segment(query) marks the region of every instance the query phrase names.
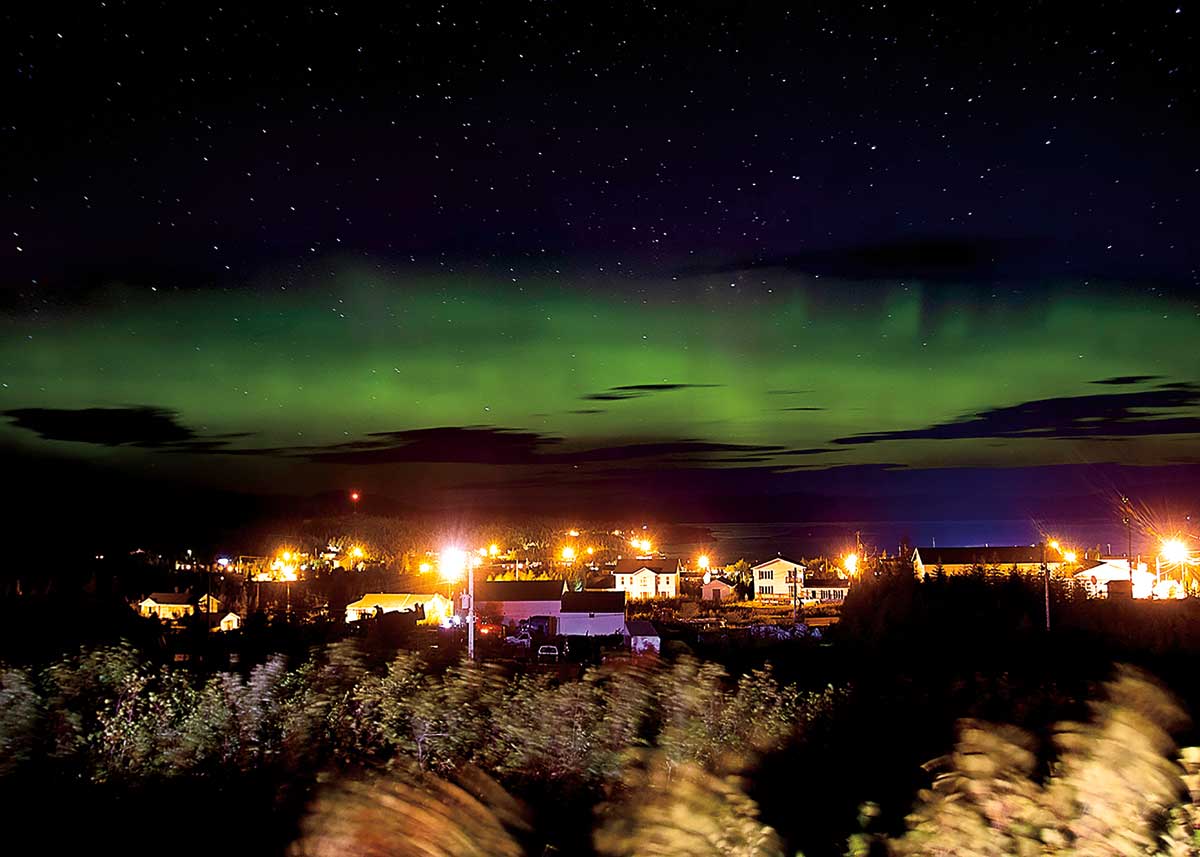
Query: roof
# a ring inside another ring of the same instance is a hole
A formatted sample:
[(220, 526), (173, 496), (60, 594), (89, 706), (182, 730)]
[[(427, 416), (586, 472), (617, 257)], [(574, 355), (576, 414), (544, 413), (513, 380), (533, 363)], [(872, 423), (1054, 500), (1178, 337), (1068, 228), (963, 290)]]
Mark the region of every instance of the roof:
[(805, 568), (803, 564), (781, 556), (778, 556), (752, 566), (752, 569), (756, 569), (768, 566), (780, 562), (796, 567)]
[(191, 600), (190, 594), (186, 593), (171, 592), (171, 593), (158, 592), (156, 593), (151, 593), (146, 600), (150, 600), (161, 605), (183, 605), (190, 604)]
[(810, 576), (805, 576), (803, 584), (804, 588), (849, 588), (849, 581), (845, 579), (833, 576), (822, 577)]
[(627, 636), (648, 637), (656, 637), (660, 635), (654, 625), (650, 621), (644, 620), (630, 620), (625, 623), (625, 631)]
[(429, 603), (442, 596), (426, 593), (369, 593), (353, 603), (347, 605), (347, 609), (372, 609), (379, 606), (384, 612), (402, 611), (414, 609), (418, 605), (423, 605)]
[[(1022, 546), (930, 547), (917, 547), (914, 555), (914, 559), (918, 554), (922, 563), (927, 566), (942, 564), (947, 565), (965, 565), (1002, 566), (1014, 564), (1039, 564), (1042, 560), (1042, 545), (1027, 545)], [(1048, 562), (1055, 562), (1054, 556), (1049, 554), (1046, 558)]]
[(625, 609), (626, 591), (590, 591), (586, 590), (581, 592), (568, 592), (562, 595), (561, 613), (604, 613), (623, 614)]
[(718, 578), (714, 578), (707, 583), (701, 584), (706, 587), (717, 585), (723, 586), (727, 588), (731, 588), (735, 585), (723, 579)]
[(548, 601), (559, 602), (565, 590), (565, 582), (561, 580), (498, 581), (490, 580), (478, 583), (475, 588), (475, 597), (477, 602), (532, 601)]
[(633, 574), (643, 569), (650, 569), (656, 574), (668, 574), (679, 573), (679, 560), (622, 558), (617, 560), (613, 574)]

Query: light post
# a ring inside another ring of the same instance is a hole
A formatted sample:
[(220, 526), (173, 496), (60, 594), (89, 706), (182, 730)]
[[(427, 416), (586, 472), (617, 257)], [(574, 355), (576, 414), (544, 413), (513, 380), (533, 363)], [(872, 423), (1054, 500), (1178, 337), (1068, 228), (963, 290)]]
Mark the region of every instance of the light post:
[(356, 490), (352, 490), (349, 495), (352, 505), (352, 514), (356, 516), (357, 514), (358, 503), (360, 499), (360, 493)]
[(1127, 531), (1127, 564), (1130, 576), (1131, 594), (1133, 589), (1134, 571), (1132, 549), (1131, 527), (1132, 521), (1132, 511), (1128, 497), (1122, 497), (1122, 502), (1125, 512), (1122, 521), (1126, 527)]
[(467, 596), (468, 618), (468, 657), (473, 660), (475, 655), (475, 613), (474, 590), (474, 564), (462, 549), (455, 547), (448, 547), (443, 549), (439, 555), (439, 565), (442, 576), (449, 581), (453, 582), (461, 579), (465, 572), (468, 577), (468, 592)]
[[(1044, 581), (1045, 630), (1048, 634), (1050, 630), (1050, 575), (1048, 565), (1046, 559), (1046, 540), (1041, 541), (1041, 564)], [(1057, 550), (1058, 544), (1056, 541), (1051, 543)]]

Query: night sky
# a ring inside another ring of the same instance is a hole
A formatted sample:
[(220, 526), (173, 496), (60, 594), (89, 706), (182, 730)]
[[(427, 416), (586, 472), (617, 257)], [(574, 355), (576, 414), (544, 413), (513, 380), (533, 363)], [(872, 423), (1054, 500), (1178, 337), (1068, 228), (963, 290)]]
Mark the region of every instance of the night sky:
[(376, 508), (493, 513), (653, 515), (678, 520), (1101, 516), (1122, 492), (1172, 516), (1186, 510), (1200, 472), (1200, 149), (1198, 5), (1182, 3), (795, 4), (491, 3), (283, 6), (94, 2), (69, 7), (20, 3), (0, 15), (5, 80), (1, 126), (0, 448), (9, 487), (29, 509), (117, 519), (131, 531), (169, 496), (330, 496), (357, 487)]

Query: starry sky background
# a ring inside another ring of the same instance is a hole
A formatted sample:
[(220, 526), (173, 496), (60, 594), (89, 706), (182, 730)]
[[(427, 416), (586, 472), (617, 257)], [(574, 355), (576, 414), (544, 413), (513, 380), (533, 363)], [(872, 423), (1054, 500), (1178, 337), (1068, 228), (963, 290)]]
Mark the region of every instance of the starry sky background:
[(247, 498), (335, 496), (359, 487), (376, 510), (649, 515), (690, 520), (1104, 515), (1122, 491), (1175, 513), (1191, 502), (1200, 468), (1200, 244), (1196, 7), (1188, 3), (1076, 4), (810, 4), (484, 3), (303, 6), (284, 10), (107, 1), (63, 10), (29, 3), (2, 12), (6, 86), (1, 127), (0, 451), (11, 489), (37, 519), (49, 508), (134, 528), (185, 497), (202, 509)]

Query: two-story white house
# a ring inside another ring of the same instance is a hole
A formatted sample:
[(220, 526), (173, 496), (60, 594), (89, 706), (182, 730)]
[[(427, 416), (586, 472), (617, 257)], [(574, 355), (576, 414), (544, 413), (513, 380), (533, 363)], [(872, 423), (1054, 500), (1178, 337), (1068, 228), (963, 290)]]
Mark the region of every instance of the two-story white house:
[(803, 588), (803, 575), (806, 569), (803, 565), (789, 560), (780, 556), (756, 565), (751, 568), (754, 597), (755, 601), (765, 604), (791, 604), (795, 596), (795, 589), (798, 584)]
[(630, 600), (657, 598), (673, 598), (678, 596), (680, 569), (678, 560), (637, 559), (619, 559), (613, 572), (615, 590), (625, 591)]

